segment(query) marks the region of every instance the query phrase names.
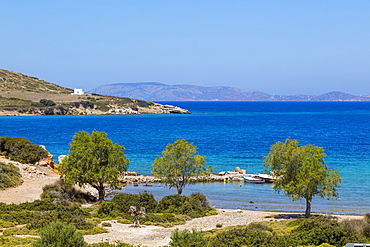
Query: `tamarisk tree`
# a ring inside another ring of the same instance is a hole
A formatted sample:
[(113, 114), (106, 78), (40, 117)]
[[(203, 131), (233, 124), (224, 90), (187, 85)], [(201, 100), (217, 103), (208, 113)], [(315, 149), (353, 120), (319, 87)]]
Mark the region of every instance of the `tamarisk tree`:
[(205, 168), (205, 157), (198, 154), (196, 146), (193, 145), (193, 143), (189, 143), (183, 139), (182, 140), (178, 140), (173, 143), (167, 145), (165, 150), (162, 152), (162, 156), (158, 156), (154, 161), (152, 165), (152, 169), (151, 173), (156, 177), (161, 178), (163, 183), (170, 187), (168, 188), (176, 187), (179, 195), (181, 195), (183, 188), (186, 184), (190, 184), (196, 182), (195, 178), (205, 175), (209, 174), (209, 171), (212, 171), (212, 167)]
[(114, 189), (120, 188), (118, 178), (122, 172), (127, 170), (129, 161), (124, 154), (124, 147), (118, 144), (107, 138), (107, 134), (104, 132), (93, 131), (91, 135), (84, 131), (79, 131), (73, 137), (68, 154), (62, 161), (58, 168), (61, 173), (65, 175), (65, 179), (68, 184), (76, 183), (80, 185), (88, 184), (97, 189), (99, 196), (99, 201), (104, 200), (105, 192), (105, 185), (107, 185)]
[(264, 166), (273, 172), (276, 177), (276, 181), (274, 183), (274, 189), (283, 190), (287, 196), (291, 197), (293, 201), (303, 198), (306, 200), (306, 206), (305, 217), (310, 217), (312, 200), (314, 196), (325, 197), (330, 198), (338, 196), (336, 189), (341, 181), (339, 173), (336, 169), (328, 169), (328, 168), (324, 161), (325, 154), (323, 148), (309, 144), (304, 146), (298, 146), (298, 141), (289, 138), (284, 142), (278, 142), (272, 145), (269, 153), (264, 159)]

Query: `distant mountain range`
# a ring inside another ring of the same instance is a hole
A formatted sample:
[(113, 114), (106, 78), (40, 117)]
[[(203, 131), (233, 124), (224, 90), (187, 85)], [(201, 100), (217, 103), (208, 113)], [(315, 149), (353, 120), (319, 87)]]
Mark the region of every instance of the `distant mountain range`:
[(319, 96), (309, 95), (290, 95), (292, 96), (273, 95), (257, 91), (248, 90), (231, 87), (222, 86), (212, 87), (207, 87), (191, 85), (169, 85), (153, 82), (149, 82), (145, 83), (121, 83), (102, 85), (88, 92), (102, 95), (111, 96), (126, 97), (151, 101), (370, 101), (370, 96), (357, 96), (341, 92), (330, 92)]

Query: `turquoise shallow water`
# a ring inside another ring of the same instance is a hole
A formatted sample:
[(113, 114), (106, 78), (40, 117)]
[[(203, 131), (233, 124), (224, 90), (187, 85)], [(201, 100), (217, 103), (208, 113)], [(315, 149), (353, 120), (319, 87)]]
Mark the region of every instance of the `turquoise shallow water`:
[[(90, 132), (94, 129), (107, 132), (111, 139), (126, 147), (125, 153), (130, 160), (129, 170), (133, 170), (146, 175), (150, 175), (150, 166), (153, 160), (165, 147), (169, 143), (182, 138), (194, 143), (198, 148), (199, 154), (207, 156), (207, 165), (213, 165), (216, 171), (229, 171), (238, 166), (250, 173), (263, 172), (262, 159), (268, 152), (271, 145), (277, 141), (283, 141), (288, 137), (299, 140), (301, 144), (310, 144), (322, 146), (327, 154), (326, 161), (329, 167), (338, 169), (343, 180), (342, 187), (338, 189), (340, 197), (336, 200), (313, 199), (313, 211), (329, 212), (362, 213), (370, 209), (370, 192), (368, 181), (370, 170), (370, 103), (362, 102), (165, 102), (188, 109), (194, 113), (190, 115), (150, 115), (128, 116), (54, 116), (32, 117), (0, 117), (0, 136), (22, 136), (35, 143), (44, 145), (55, 156), (68, 153), (68, 144), (76, 131), (83, 130)], [(215, 206), (230, 208), (246, 208), (280, 210), (301, 210), (304, 206), (304, 201), (293, 202), (282, 194), (277, 193), (267, 184), (260, 185), (240, 184), (224, 184), (201, 184), (190, 186), (183, 193), (200, 192), (206, 194)], [(123, 191), (141, 192), (146, 190), (158, 197), (175, 192), (162, 187), (140, 187), (125, 187)]]

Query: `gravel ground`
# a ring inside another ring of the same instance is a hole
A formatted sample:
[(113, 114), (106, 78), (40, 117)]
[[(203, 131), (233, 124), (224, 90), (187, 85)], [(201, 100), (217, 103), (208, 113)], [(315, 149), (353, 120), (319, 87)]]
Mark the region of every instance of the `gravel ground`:
[(244, 225), (253, 222), (266, 220), (265, 217), (270, 217), (277, 213), (267, 212), (234, 210), (218, 209), (218, 215), (209, 216), (190, 220), (183, 225), (178, 225), (171, 228), (166, 228), (155, 226), (143, 226), (139, 228), (133, 227), (129, 224), (121, 224), (114, 221), (109, 221), (112, 225), (112, 227), (107, 227), (109, 233), (94, 235), (89, 235), (85, 236), (85, 240), (89, 243), (107, 242), (111, 243), (122, 242), (133, 245), (144, 246), (165, 246), (169, 244), (171, 232), (177, 228), (181, 230), (187, 229), (208, 230), (216, 228), (216, 224), (222, 224), (223, 227), (235, 225)]
[[(166, 228), (154, 226), (143, 226), (139, 228), (133, 227), (128, 224), (121, 224), (114, 221), (109, 221), (112, 225), (112, 227), (107, 227), (109, 233), (94, 235), (89, 235), (85, 236), (85, 240), (89, 243), (107, 242), (112, 243), (122, 242), (136, 246), (148, 246), (155, 247), (168, 245), (170, 241), (171, 232), (177, 228), (180, 230), (188, 229), (207, 230), (215, 229), (217, 224), (222, 224), (222, 227), (237, 225), (245, 225), (253, 222), (282, 220), (303, 217), (303, 214), (291, 213), (287, 213), (256, 211), (239, 210), (217, 209), (218, 215), (209, 216), (190, 220), (183, 225), (179, 225), (171, 228)], [(351, 218), (360, 218), (363, 216), (334, 215), (330, 215), (330, 217), (334, 217), (340, 220)]]

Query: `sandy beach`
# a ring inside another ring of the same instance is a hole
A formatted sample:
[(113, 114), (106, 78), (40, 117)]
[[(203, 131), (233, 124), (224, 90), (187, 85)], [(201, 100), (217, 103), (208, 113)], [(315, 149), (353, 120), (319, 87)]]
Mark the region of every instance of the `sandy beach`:
[[(224, 227), (236, 225), (245, 225), (252, 222), (281, 220), (293, 218), (303, 217), (303, 213), (270, 212), (262, 211), (234, 210), (226, 209), (217, 209), (217, 215), (198, 218), (187, 221), (184, 225), (180, 225), (169, 228), (165, 228), (156, 226), (148, 226), (134, 227), (130, 224), (121, 224), (115, 221), (109, 221), (112, 226), (106, 227), (109, 231), (108, 233), (93, 235), (85, 235), (86, 242), (91, 243), (107, 242), (112, 243), (122, 242), (134, 245), (145, 246), (164, 246), (169, 244), (171, 234), (176, 228), (180, 230), (188, 229), (207, 230), (215, 229), (217, 224), (221, 224)], [(35, 167), (31, 169), (18, 164), (21, 168), (21, 172), (24, 182), (21, 186), (0, 191), (0, 202), (9, 203), (19, 203), (32, 201), (40, 198), (43, 187), (48, 184), (52, 184), (59, 179), (59, 175), (47, 168), (43, 167)], [(340, 220), (352, 218), (360, 218), (363, 216), (343, 215), (326, 215)], [(1, 163), (5, 160), (0, 160)]]

